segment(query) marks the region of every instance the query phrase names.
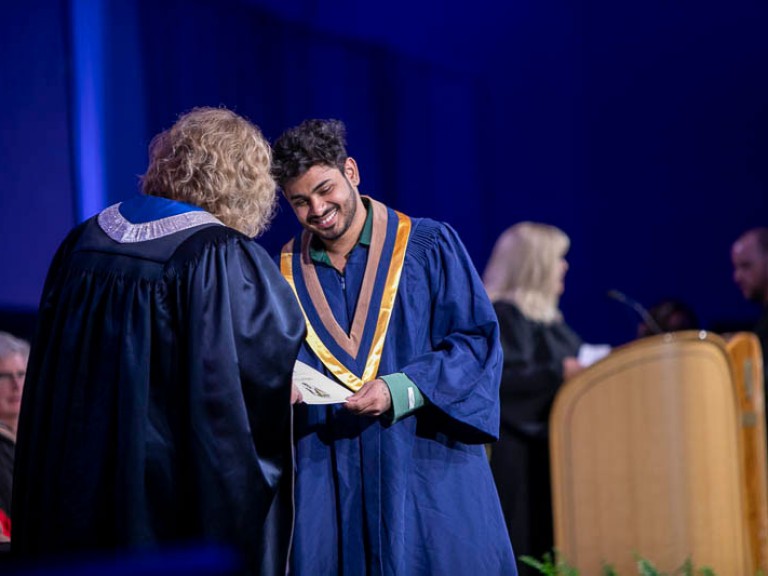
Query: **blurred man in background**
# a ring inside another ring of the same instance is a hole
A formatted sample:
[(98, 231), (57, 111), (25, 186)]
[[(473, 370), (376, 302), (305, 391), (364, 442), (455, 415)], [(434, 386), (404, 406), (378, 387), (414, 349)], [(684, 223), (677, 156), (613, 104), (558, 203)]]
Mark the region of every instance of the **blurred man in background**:
[(731, 254), (734, 280), (747, 300), (754, 302), (761, 307), (762, 313), (753, 330), (760, 340), (764, 356), (768, 347), (768, 227), (760, 227), (747, 230), (732, 245)]

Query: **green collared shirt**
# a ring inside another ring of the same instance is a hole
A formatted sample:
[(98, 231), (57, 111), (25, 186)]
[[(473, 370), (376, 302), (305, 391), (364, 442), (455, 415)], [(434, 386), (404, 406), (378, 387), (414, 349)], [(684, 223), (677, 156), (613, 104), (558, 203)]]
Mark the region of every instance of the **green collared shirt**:
[[(393, 424), (415, 411), (424, 405), (425, 401), (423, 395), (415, 384), (403, 373), (395, 373), (380, 377), (387, 385), (389, 389), (392, 403), (392, 407), (384, 416)], [(359, 239), (356, 245), (370, 246), (372, 234), (372, 213), (367, 198), (362, 199), (366, 209), (366, 219)], [(322, 242), (313, 242), (309, 247), (310, 258), (315, 262), (332, 266), (330, 258)]]
[[(332, 266), (330, 258), (322, 242), (317, 238), (310, 244), (309, 249), (310, 258), (315, 262)], [(372, 210), (370, 210), (368, 200), (364, 198), (362, 200), (366, 209), (366, 219), (359, 239), (356, 245), (370, 246), (372, 233)]]

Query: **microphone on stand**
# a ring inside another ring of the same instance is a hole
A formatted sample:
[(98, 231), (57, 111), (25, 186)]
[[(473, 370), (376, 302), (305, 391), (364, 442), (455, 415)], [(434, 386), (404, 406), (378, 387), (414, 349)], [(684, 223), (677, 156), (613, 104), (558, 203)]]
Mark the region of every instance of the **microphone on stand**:
[(653, 334), (661, 334), (664, 332), (656, 321), (651, 315), (646, 308), (637, 301), (629, 297), (625, 294), (615, 289), (611, 289), (605, 294), (610, 298), (615, 300), (633, 309), (641, 318), (646, 325), (651, 330)]

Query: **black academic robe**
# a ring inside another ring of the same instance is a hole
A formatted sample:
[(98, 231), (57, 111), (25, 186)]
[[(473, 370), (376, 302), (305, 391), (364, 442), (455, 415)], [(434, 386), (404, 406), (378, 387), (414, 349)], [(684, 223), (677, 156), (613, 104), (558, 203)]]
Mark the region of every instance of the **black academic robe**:
[[(38, 327), (29, 362), (18, 433), (13, 507), (14, 529), (12, 550), (23, 557), (101, 550), (133, 551), (202, 543), (231, 546), (243, 554), (249, 574), (284, 574), (292, 528), (290, 398), (292, 368), (305, 331), (303, 317), (287, 284), (266, 252), (249, 238), (220, 224), (202, 224), (143, 241), (116, 242), (93, 217), (70, 233), (59, 250), (50, 269), (41, 302)], [(161, 231), (166, 219), (156, 221)]]
[[(500, 440), (492, 446), (491, 465), (513, 547), (518, 556), (527, 555), (539, 558), (551, 549), (553, 544), (549, 465), (548, 432), (548, 417), (553, 400), (563, 381), (562, 360), (569, 356), (577, 356), (582, 340), (564, 322), (546, 324), (528, 319), (513, 303), (499, 301), (494, 304), (500, 327), (500, 335), (504, 356), (504, 364), (500, 389), (501, 407)], [(520, 574), (539, 574), (520, 562), (519, 567)]]
[[(1, 517), (10, 518), (11, 510), (11, 505), (12, 485), (14, 461), (15, 437), (11, 431), (0, 422), (0, 523), (4, 522)], [(0, 525), (0, 535), (4, 532)]]

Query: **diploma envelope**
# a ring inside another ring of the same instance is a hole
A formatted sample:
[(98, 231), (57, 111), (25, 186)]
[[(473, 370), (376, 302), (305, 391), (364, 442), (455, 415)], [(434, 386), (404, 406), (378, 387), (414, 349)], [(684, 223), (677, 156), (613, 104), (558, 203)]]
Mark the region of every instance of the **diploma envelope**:
[(301, 361), (295, 363), (293, 374), (293, 382), (303, 396), (303, 402), (309, 404), (322, 404), (343, 403), (353, 392)]

